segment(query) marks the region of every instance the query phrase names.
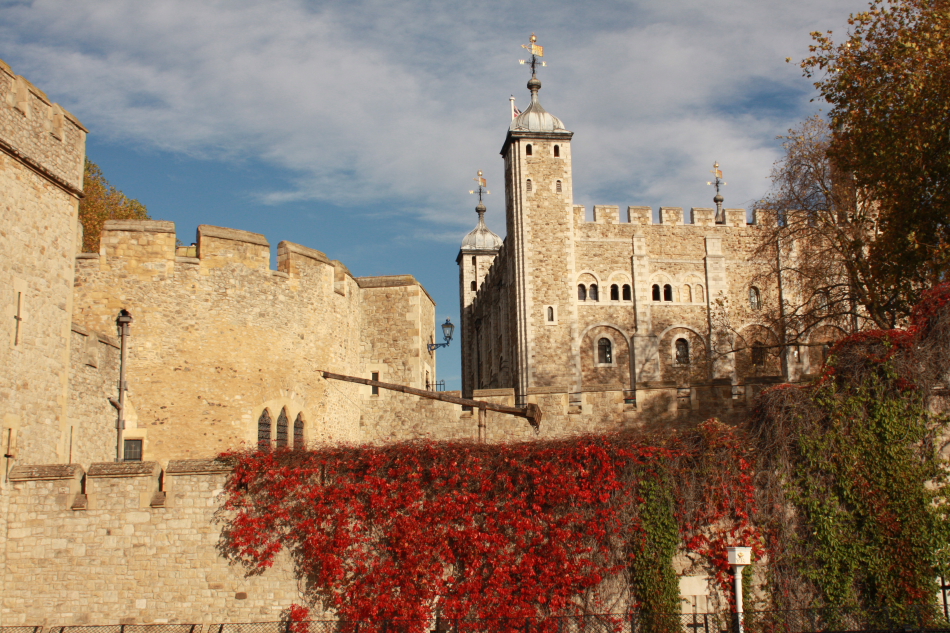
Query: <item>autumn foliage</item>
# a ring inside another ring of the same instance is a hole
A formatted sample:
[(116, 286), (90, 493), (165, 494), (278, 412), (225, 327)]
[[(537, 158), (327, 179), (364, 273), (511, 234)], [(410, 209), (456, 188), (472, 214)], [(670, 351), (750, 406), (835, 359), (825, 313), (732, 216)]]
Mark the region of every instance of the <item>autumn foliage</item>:
[(85, 163), (83, 185), (84, 198), (80, 201), (79, 212), (79, 219), (83, 227), (83, 252), (98, 252), (102, 227), (107, 220), (146, 220), (150, 217), (145, 206), (137, 200), (131, 199), (108, 182), (97, 165), (87, 159)]

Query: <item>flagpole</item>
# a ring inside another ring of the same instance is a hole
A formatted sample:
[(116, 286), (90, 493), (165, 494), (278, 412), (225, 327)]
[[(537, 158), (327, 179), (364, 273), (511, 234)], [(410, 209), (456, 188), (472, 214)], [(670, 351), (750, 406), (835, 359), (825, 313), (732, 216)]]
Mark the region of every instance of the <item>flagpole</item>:
[(515, 98), (512, 94), (510, 97), (511, 119), (512, 120), (516, 119), (515, 114)]

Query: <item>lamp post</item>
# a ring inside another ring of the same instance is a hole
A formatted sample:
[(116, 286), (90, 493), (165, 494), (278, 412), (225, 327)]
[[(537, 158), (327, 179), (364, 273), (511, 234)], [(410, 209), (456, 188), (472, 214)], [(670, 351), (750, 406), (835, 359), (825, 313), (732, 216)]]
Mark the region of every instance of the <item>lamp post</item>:
[(127, 387), (126, 374), (127, 352), (127, 341), (129, 334), (129, 327), (133, 320), (132, 315), (126, 310), (122, 308), (116, 320), (117, 328), (120, 340), (119, 391), (117, 429), (117, 445), (116, 462), (123, 462), (125, 457), (124, 450), (125, 404)]
[(429, 352), (431, 352), (440, 347), (447, 347), (451, 341), (454, 333), (455, 325), (451, 323), (450, 319), (448, 317), (441, 327), (443, 333), (444, 343), (429, 343), (427, 347)]
[(727, 550), (729, 563), (732, 567), (734, 575), (736, 606), (736, 633), (743, 633), (743, 599), (742, 576), (743, 568), (751, 563), (751, 547), (728, 547)]

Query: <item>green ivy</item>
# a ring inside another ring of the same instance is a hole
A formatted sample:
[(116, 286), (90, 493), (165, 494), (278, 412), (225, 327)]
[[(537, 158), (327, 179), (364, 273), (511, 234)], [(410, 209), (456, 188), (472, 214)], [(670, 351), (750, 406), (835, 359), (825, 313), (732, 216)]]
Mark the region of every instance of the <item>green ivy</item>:
[(665, 472), (644, 474), (640, 477), (639, 492), (642, 501), (639, 507), (639, 522), (629, 542), (639, 546), (639, 551), (632, 552), (629, 565), (630, 585), (642, 612), (660, 614), (674, 614), (680, 612), (678, 579), (673, 567), (673, 560), (680, 544), (680, 536), (675, 514), (672, 476)]

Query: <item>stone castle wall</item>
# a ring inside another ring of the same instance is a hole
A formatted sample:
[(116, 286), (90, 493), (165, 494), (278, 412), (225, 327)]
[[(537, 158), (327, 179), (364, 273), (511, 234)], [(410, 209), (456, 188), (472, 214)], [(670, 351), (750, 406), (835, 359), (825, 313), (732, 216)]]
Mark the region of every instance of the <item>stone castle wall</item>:
[[(69, 420), (73, 435), (70, 439), (66, 463), (90, 463), (114, 460), (116, 456), (116, 434), (117, 410), (110, 403), (110, 399), (117, 399), (119, 374), (119, 342), (114, 338), (92, 332), (77, 324), (73, 324), (71, 330), (71, 343), (69, 383)], [(126, 434), (126, 438), (133, 439), (137, 437), (133, 419)]]
[(77, 244), (78, 201), (81, 194), (86, 131), (77, 119), (0, 61), (0, 203), (0, 289), (0, 323), (0, 417), (3, 454), (29, 454), (31, 460), (53, 462), (66, 460), (70, 435), (77, 435), (68, 414), (73, 267)]

